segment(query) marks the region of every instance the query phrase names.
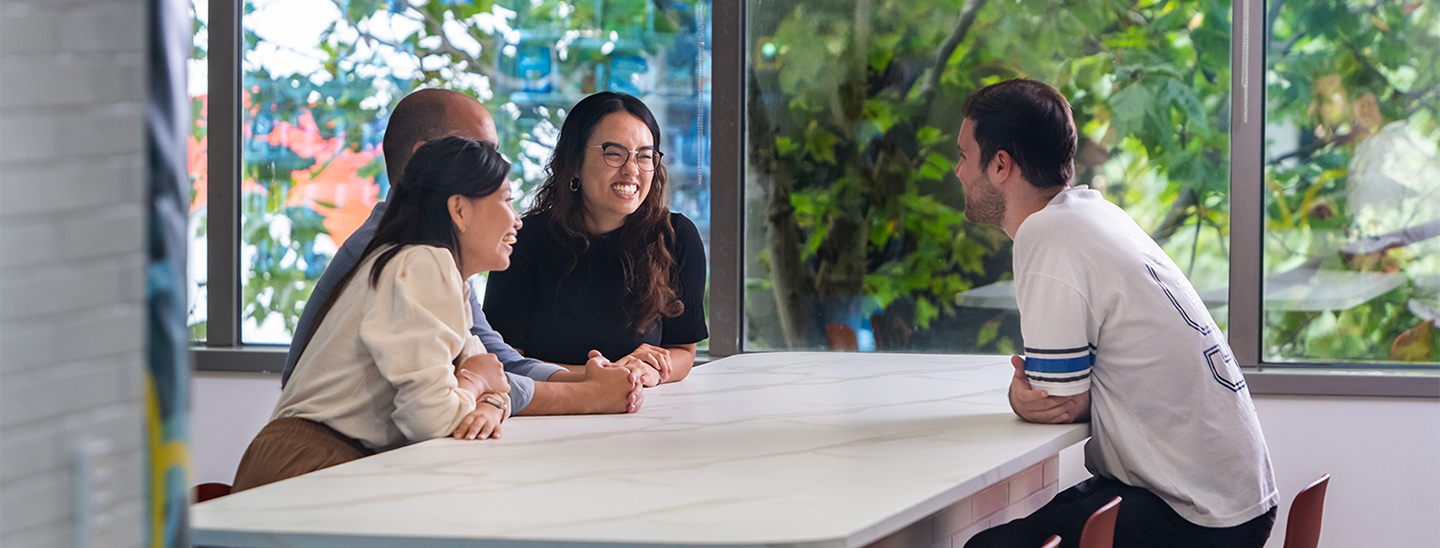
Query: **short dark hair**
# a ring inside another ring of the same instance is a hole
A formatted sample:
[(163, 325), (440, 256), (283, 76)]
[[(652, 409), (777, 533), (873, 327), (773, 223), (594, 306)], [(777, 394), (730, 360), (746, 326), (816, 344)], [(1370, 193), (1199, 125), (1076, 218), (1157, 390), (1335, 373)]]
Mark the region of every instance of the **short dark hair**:
[(969, 95), (963, 106), (963, 116), (974, 124), (974, 137), (980, 149), (980, 165), (985, 168), (998, 151), (1005, 150), (1013, 158), (1021, 173), (1033, 186), (1040, 188), (1069, 185), (1075, 174), (1074, 158), (1078, 147), (1077, 132), (1069, 104), (1065, 97), (1047, 84), (1032, 79), (1012, 79), (987, 86)]

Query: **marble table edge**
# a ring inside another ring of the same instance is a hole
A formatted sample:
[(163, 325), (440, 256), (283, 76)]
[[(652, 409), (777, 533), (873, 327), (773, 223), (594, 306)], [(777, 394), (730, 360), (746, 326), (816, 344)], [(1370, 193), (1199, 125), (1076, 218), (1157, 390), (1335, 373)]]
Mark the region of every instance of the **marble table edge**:
[(631, 547), (664, 548), (854, 548), (845, 538), (823, 538), (819, 539), (741, 543), (629, 543), (581, 540), (537, 539), (487, 539), (444, 537), (413, 537), (358, 535), (340, 535), (297, 533), (258, 533), (247, 531), (220, 529), (198, 529), (192, 531), (192, 544), (196, 546), (225, 546), (231, 548), (285, 548), (303, 546), (309, 548), (391, 548), (402, 546), (409, 548), (622, 548)]
[(846, 548), (862, 548), (902, 530), (912, 524), (929, 517), (983, 491), (1030, 467), (1040, 463), (1053, 456), (1058, 456), (1060, 451), (1088, 439), (1090, 435), (1089, 423), (1069, 424), (1074, 427), (1046, 443), (1019, 455), (987, 473), (960, 483), (929, 499), (916, 504), (904, 510), (851, 533), (841, 540)]

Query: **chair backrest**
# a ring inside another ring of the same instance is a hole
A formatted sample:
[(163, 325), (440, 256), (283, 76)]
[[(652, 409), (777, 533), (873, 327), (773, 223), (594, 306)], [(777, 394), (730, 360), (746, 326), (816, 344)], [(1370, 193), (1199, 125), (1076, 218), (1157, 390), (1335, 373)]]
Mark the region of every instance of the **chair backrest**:
[(1053, 535), (1039, 548), (1058, 548), (1061, 541), (1061, 537), (1057, 535)]
[(1122, 497), (1118, 496), (1094, 512), (1087, 520), (1081, 535), (1079, 543), (1079, 548), (1112, 548), (1113, 543), (1115, 523)]
[(1284, 548), (1316, 548), (1320, 537), (1324, 500), (1330, 475), (1325, 474), (1297, 494), (1290, 508), (1287, 521)]
[(214, 482), (198, 484), (194, 489), (194, 503), (204, 502), (230, 494), (231, 490), (231, 486), (227, 484)]

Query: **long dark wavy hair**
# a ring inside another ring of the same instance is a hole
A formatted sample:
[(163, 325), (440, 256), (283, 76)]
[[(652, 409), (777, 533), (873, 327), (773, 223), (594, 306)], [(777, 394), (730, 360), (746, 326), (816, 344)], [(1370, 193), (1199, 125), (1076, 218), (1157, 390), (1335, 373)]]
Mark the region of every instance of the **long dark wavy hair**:
[(359, 259), (336, 285), (336, 290), (318, 312), (311, 326), (311, 337), (367, 257), (388, 246), (376, 259), (368, 280), (371, 287), (376, 286), (387, 263), (406, 246), (426, 245), (444, 248), (450, 251), (458, 269), (464, 269), (457, 231), (448, 209), (449, 198), (457, 195), (473, 199), (488, 196), (500, 189), (511, 169), (511, 164), (498, 152), (493, 144), (454, 136), (428, 142), (420, 147), (409, 160), (400, 183), (394, 186), (389, 202), (372, 238)]
[[(572, 179), (578, 178), (585, 160), (589, 140), (601, 119), (612, 113), (625, 112), (641, 120), (651, 132), (655, 149), (661, 149), (661, 133), (652, 113), (642, 101), (628, 94), (601, 91), (587, 97), (575, 105), (566, 117), (553, 153), (547, 166), (547, 176), (528, 215), (550, 213), (548, 229), (577, 256), (589, 246), (591, 237), (585, 226), (587, 211), (581, 192), (571, 190)], [(628, 327), (643, 334), (661, 317), (677, 317), (685, 310), (678, 297), (677, 280), (672, 277), (674, 259), (669, 251), (676, 237), (666, 204), (667, 176), (664, 164), (656, 166), (649, 193), (636, 211), (627, 217), (622, 228), (623, 265), (627, 294), (634, 299), (627, 311)]]

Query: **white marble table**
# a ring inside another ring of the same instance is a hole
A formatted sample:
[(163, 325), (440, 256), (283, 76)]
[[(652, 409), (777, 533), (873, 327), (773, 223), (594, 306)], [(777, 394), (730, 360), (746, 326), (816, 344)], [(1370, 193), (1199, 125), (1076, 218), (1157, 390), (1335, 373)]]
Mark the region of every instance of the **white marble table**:
[(1004, 357), (813, 353), (775, 353), (738, 355), (699, 367), (683, 382), (648, 390), (643, 410), (631, 415), (568, 417), (518, 417), (507, 422), (504, 439), (478, 442), (433, 440), (191, 507), (193, 538), (197, 544), (238, 547), (496, 546), (516, 548), (603, 545), (853, 548), (866, 545), (932, 516), (1022, 471), (1031, 470), (1088, 435), (1088, 425), (1035, 425), (1017, 420), (1005, 402), (1004, 390), (1013, 371)]

